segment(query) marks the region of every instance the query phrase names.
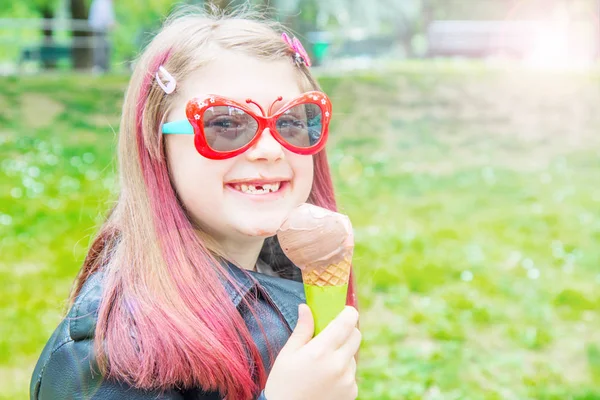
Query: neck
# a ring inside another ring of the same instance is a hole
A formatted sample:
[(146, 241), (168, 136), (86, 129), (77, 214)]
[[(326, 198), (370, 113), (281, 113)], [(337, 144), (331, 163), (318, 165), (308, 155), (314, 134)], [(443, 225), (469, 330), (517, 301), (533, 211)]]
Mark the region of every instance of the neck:
[(254, 239), (242, 241), (228, 240), (223, 240), (219, 242), (225, 257), (230, 261), (241, 268), (248, 270), (254, 270), (261, 250), (264, 242), (264, 238), (254, 238)]
[(248, 270), (254, 270), (259, 256), (264, 243), (265, 239), (260, 237), (250, 237), (246, 236), (228, 237), (222, 236), (207, 232), (208, 231), (204, 229), (195, 231), (199, 237), (211, 251), (224, 258), (238, 267)]

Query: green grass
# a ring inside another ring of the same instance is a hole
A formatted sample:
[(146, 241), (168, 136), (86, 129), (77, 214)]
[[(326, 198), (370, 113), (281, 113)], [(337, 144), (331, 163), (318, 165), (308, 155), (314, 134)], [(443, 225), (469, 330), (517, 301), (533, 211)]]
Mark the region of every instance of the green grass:
[[(341, 210), (350, 215), (357, 234), (355, 256), (364, 338), (359, 367), (361, 399), (600, 399), (600, 191), (599, 78), (596, 74), (485, 70), (482, 66), (434, 65), (413, 62), (375, 75), (321, 76), (321, 82), (335, 104), (329, 155)], [(0, 147), (2, 151), (0, 182), (0, 319), (0, 388), (6, 398), (26, 398), (30, 374), (44, 343), (60, 319), (71, 284), (92, 236), (116, 194), (113, 153), (125, 78), (51, 77), (2, 78), (0, 98)]]

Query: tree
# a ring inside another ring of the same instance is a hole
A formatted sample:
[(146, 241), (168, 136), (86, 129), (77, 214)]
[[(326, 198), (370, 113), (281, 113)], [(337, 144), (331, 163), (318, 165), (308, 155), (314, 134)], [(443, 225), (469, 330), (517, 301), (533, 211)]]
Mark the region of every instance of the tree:
[[(73, 68), (78, 69), (86, 69), (91, 67), (92, 61), (92, 50), (90, 46), (73, 46), (72, 51), (72, 58)], [(75, 20), (87, 20), (89, 11), (89, 3), (84, 0), (70, 0), (70, 4), (71, 18)], [(75, 27), (72, 27), (72, 36), (75, 41), (80, 38), (89, 40), (92, 34), (88, 31), (83, 31), (79, 30)]]

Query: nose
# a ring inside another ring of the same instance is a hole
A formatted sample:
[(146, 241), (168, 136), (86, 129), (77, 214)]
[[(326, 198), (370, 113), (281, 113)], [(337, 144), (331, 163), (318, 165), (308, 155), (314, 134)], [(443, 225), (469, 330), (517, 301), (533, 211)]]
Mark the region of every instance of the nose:
[(261, 133), (258, 141), (249, 149), (245, 153), (248, 159), (252, 161), (262, 160), (275, 161), (282, 159), (284, 156), (284, 152), (282, 146), (275, 139), (267, 128)]

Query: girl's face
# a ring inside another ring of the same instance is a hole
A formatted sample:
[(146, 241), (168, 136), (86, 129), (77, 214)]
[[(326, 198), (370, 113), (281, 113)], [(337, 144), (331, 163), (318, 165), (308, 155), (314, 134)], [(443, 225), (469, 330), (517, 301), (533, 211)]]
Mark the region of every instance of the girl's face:
[[(243, 241), (253, 237), (263, 238), (273, 236), (291, 210), (308, 199), (313, 180), (313, 163), (312, 156), (299, 155), (287, 150), (275, 140), (268, 129), (260, 133), (260, 140), (243, 154), (224, 160), (211, 160), (200, 155), (194, 147), (193, 135), (164, 135), (167, 156), (172, 182), (188, 214), (193, 221), (219, 241)], [(185, 107), (189, 99), (210, 94), (224, 96), (245, 104), (249, 97), (266, 111), (280, 95), (284, 98), (273, 106), (273, 112), (290, 100), (301, 94), (295, 69), (290, 60), (272, 61), (263, 61), (247, 56), (224, 51), (222, 56), (189, 76), (186, 81), (177, 83), (177, 94), (172, 111), (168, 114), (165, 122), (186, 119)], [(260, 111), (254, 104), (250, 106), (260, 115)]]

